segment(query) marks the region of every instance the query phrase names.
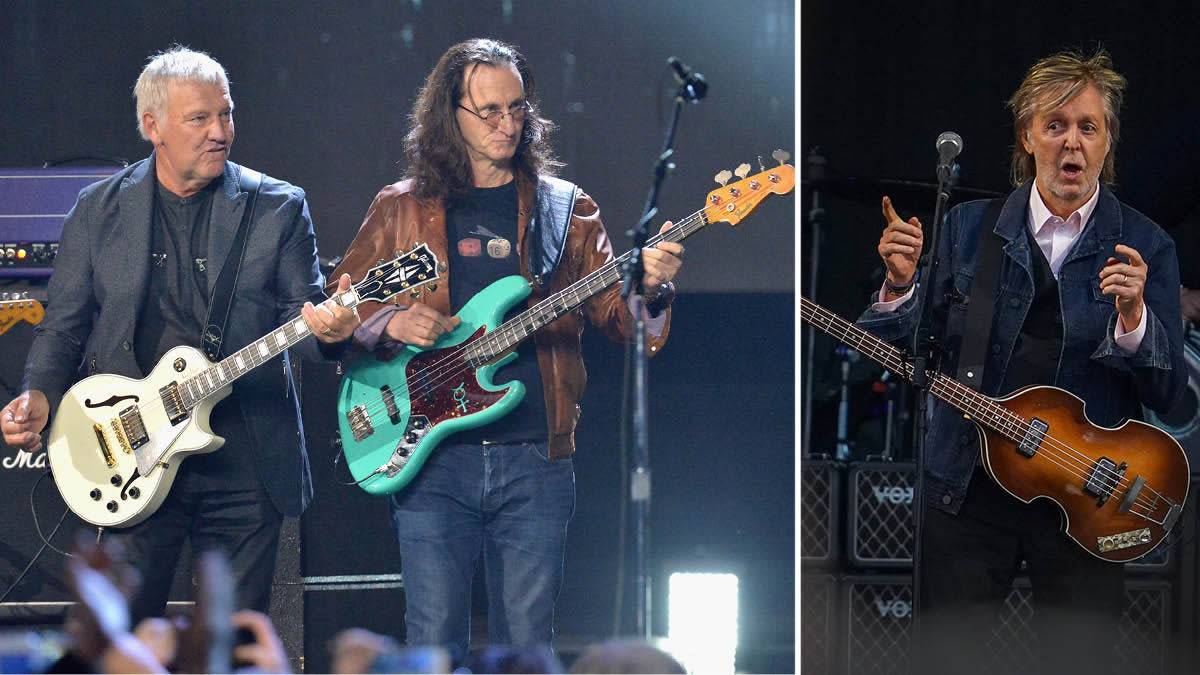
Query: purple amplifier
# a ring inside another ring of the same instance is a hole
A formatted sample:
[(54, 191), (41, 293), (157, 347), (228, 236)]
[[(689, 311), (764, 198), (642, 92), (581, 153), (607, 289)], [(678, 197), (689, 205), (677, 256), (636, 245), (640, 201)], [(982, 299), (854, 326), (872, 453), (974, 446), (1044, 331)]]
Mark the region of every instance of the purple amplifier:
[(15, 278), (34, 278), (50, 276), (65, 218), (74, 204), (81, 189), (121, 170), (124, 167), (114, 165), (98, 167), (0, 169), (0, 277)]

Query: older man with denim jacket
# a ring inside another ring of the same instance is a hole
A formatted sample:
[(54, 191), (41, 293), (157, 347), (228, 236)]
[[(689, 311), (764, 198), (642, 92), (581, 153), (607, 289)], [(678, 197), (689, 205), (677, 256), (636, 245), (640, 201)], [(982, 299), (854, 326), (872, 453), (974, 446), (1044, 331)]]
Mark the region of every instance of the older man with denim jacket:
[[(1141, 415), (1142, 406), (1164, 411), (1187, 383), (1183, 360), (1178, 267), (1173, 240), (1151, 220), (1119, 201), (1106, 185), (1111, 183), (1124, 81), (1103, 51), (1088, 59), (1077, 53), (1056, 54), (1034, 64), (1009, 103), (1014, 113), (1013, 180), (1019, 187), (1005, 199), (997, 217), (984, 200), (960, 205), (949, 212), (940, 233), (938, 266), (931, 291), (933, 331), (946, 351), (941, 370), (955, 372), (980, 247), (1002, 247), (991, 328), (986, 347), (982, 393), (996, 397), (1033, 383), (1061, 387), (1084, 399), (1090, 421), (1108, 427)], [(922, 625), (919, 660), (929, 672), (965, 672), (979, 657), (1022, 559), (1027, 563), (1035, 600), (1034, 621), (1040, 635), (1038, 664), (1047, 672), (1084, 671), (1093, 660), (1101, 668), (1110, 655), (1098, 642), (1110, 644), (1122, 611), (1123, 568), (1085, 553), (1059, 532), (1061, 510), (1047, 500), (1019, 501), (995, 484), (981, 468), (979, 441), (974, 425), (947, 404), (934, 402), (926, 439), (920, 598)], [(885, 196), (882, 208), (887, 225), (877, 249), (888, 270), (885, 285), (858, 323), (888, 341), (906, 345), (921, 313), (915, 266), (924, 243), (918, 219), (902, 220)]]

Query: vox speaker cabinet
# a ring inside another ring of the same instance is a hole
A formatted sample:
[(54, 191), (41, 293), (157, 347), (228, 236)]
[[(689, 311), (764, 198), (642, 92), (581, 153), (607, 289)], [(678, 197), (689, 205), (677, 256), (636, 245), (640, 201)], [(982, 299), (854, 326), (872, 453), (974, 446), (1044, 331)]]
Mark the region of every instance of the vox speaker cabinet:
[(834, 567), (839, 562), (840, 550), (843, 469), (839, 463), (827, 460), (803, 460), (800, 467), (801, 493), (800, 543), (801, 561), (803, 565), (825, 568)]
[(807, 572), (801, 575), (800, 616), (800, 673), (831, 673), (835, 662), (838, 586), (834, 576), (816, 572)]
[(848, 509), (847, 557), (850, 566), (864, 568), (911, 568), (914, 548), (914, 530), (913, 509), (915, 478), (913, 463), (883, 462), (851, 463), (847, 477), (849, 498)]

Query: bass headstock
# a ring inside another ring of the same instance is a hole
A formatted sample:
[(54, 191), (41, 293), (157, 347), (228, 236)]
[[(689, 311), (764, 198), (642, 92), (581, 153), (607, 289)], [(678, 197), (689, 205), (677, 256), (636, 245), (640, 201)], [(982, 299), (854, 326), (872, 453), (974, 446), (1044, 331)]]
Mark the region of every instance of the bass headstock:
[[(747, 164), (743, 164), (733, 173), (725, 170), (717, 174), (715, 180), (723, 186), (707, 194), (704, 212), (709, 223), (722, 222), (735, 226), (756, 207), (769, 194), (786, 194), (794, 189), (795, 180), (793, 167), (784, 163), (790, 155), (786, 151), (778, 150), (771, 154), (780, 164), (769, 169), (763, 166), (760, 159), (760, 172), (752, 176), (748, 175), (751, 167)], [(741, 179), (733, 184), (726, 184), (735, 174)]]
[(44, 316), (44, 308), (39, 301), (27, 298), (0, 299), (0, 335), (20, 321), (23, 320), (33, 325), (39, 324)]

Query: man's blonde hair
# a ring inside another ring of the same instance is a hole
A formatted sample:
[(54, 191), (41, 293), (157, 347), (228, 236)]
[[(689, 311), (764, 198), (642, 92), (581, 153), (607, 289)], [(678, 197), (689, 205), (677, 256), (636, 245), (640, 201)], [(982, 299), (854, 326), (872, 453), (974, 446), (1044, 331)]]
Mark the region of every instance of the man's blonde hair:
[(1031, 67), (1007, 104), (1013, 113), (1015, 144), (1012, 155), (1010, 177), (1015, 186), (1021, 185), (1036, 175), (1036, 164), (1033, 156), (1025, 150), (1022, 140), (1029, 129), (1035, 113), (1057, 109), (1080, 94), (1089, 86), (1095, 87), (1103, 102), (1109, 141), (1109, 147), (1100, 176), (1102, 183), (1111, 184), (1115, 181), (1114, 155), (1119, 135), (1119, 113), (1126, 83), (1125, 78), (1113, 70), (1111, 58), (1101, 47), (1090, 58), (1077, 51), (1065, 51), (1041, 59)]
[(168, 95), (168, 86), (171, 81), (199, 82), (222, 86), (228, 92), (229, 84), (225, 69), (209, 55), (180, 45), (175, 45), (167, 50), (152, 56), (138, 78), (134, 88), (138, 129), (142, 139), (149, 140), (143, 125), (143, 114), (148, 111), (157, 119), (163, 119)]

